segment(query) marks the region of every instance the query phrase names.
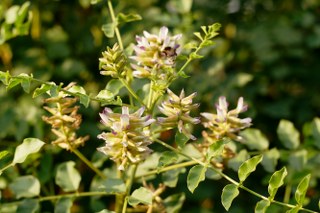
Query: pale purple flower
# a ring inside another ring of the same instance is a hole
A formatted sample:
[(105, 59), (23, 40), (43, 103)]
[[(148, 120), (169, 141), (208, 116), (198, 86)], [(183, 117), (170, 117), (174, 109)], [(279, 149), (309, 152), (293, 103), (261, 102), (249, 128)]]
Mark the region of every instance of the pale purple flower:
[(142, 116), (144, 112), (144, 106), (135, 112), (130, 114), (128, 106), (122, 106), (122, 113), (117, 113), (113, 112), (110, 108), (105, 108), (101, 114), (100, 112), (101, 123), (110, 128), (111, 132), (104, 132), (98, 135), (98, 139), (103, 139), (105, 142), (105, 146), (98, 148), (98, 150), (107, 155), (114, 161), (119, 163), (120, 165), (118, 169), (123, 170), (128, 162), (135, 163), (139, 162), (145, 159), (146, 157), (152, 151), (148, 147), (152, 142), (145, 131), (144, 132), (144, 127), (146, 127), (153, 123), (155, 120), (148, 115), (146, 116)]
[(196, 92), (186, 97), (183, 89), (179, 96), (175, 95), (171, 90), (167, 89), (167, 92), (169, 96), (168, 100), (163, 102), (158, 108), (163, 114), (168, 117), (160, 117), (156, 120), (163, 126), (167, 128), (171, 128), (178, 127), (179, 132), (184, 134), (192, 140), (196, 140), (196, 137), (192, 135), (186, 127), (189, 124), (196, 124), (200, 123), (200, 118), (194, 118), (190, 116), (190, 111), (197, 108), (200, 104), (193, 104), (192, 99), (196, 96)]
[(137, 43), (134, 47), (134, 51), (135, 55), (130, 57), (132, 59), (137, 63), (132, 65), (133, 70), (133, 76), (140, 78), (165, 78), (166, 74), (160, 72), (164, 69), (173, 68), (175, 65), (176, 56), (181, 52), (181, 48), (178, 42), (182, 36), (181, 34), (176, 35), (172, 37), (168, 35), (168, 27), (161, 27), (160, 31), (158, 35), (151, 34), (145, 31), (143, 32), (143, 36), (136, 36)]
[(240, 113), (247, 111), (248, 106), (244, 102), (242, 97), (238, 98), (238, 103), (236, 108), (232, 110), (228, 111), (228, 105), (229, 105), (224, 96), (219, 98), (216, 108), (217, 114), (209, 113), (205, 112), (201, 114), (205, 120), (202, 122), (205, 127), (212, 131), (206, 135), (208, 135), (216, 139), (220, 139), (223, 137), (227, 136), (233, 139), (242, 140), (240, 136), (236, 135), (240, 130), (251, 126), (251, 118), (246, 118), (242, 119), (238, 117)]

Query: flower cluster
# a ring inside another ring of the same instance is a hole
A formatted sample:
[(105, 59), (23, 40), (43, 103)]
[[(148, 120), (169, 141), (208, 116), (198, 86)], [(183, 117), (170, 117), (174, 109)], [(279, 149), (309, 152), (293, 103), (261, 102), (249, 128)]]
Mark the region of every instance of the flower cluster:
[(111, 157), (112, 160), (120, 164), (118, 169), (123, 171), (128, 161), (131, 163), (137, 163), (145, 159), (146, 157), (151, 151), (148, 147), (152, 142), (145, 131), (143, 129), (148, 126), (156, 120), (150, 118), (150, 116), (146, 116), (142, 117), (145, 109), (141, 108), (135, 112), (131, 114), (129, 112), (129, 108), (126, 106), (122, 106), (122, 113), (115, 113), (110, 109), (106, 107), (100, 115), (102, 124), (103, 124), (111, 129), (111, 132), (104, 132), (98, 135), (98, 139), (103, 139), (105, 142), (105, 146), (98, 148), (98, 150), (107, 155)]
[(232, 110), (228, 111), (228, 104), (225, 97), (220, 97), (218, 103), (216, 106), (217, 114), (207, 113), (201, 113), (205, 120), (203, 123), (204, 127), (205, 127), (212, 131), (208, 133), (206, 132), (203, 133), (204, 138), (210, 138), (215, 141), (220, 139), (226, 136), (232, 139), (241, 140), (241, 137), (235, 134), (241, 130), (251, 125), (251, 118), (246, 118), (242, 119), (238, 118), (239, 114), (247, 110), (248, 106), (244, 104), (242, 96), (238, 99), (238, 103), (236, 108)]
[[(45, 103), (54, 105), (50, 106), (43, 106), (51, 115), (51, 117), (43, 116), (43, 120), (52, 126), (52, 131), (58, 138), (54, 141), (52, 143), (59, 146), (64, 149), (68, 150), (72, 150), (85, 143), (89, 138), (89, 136), (82, 137), (78, 137), (75, 130), (79, 129), (82, 119), (80, 114), (77, 113), (79, 108), (78, 106), (74, 106), (78, 99), (69, 97), (63, 92), (59, 92), (59, 96), (45, 99)], [(67, 89), (72, 86), (71, 84), (64, 88)]]
[(176, 35), (172, 37), (168, 36), (168, 27), (162, 27), (158, 35), (151, 34), (145, 31), (143, 32), (144, 36), (136, 36), (137, 45), (134, 47), (135, 55), (131, 57), (138, 64), (132, 64), (133, 72), (133, 76), (139, 78), (162, 79), (166, 79), (166, 70), (172, 69), (175, 65), (176, 56), (180, 53), (181, 49), (179, 44), (176, 42), (181, 38), (181, 34)]
[(185, 98), (185, 94), (184, 90), (182, 90), (179, 96), (175, 95), (171, 90), (167, 89), (167, 92), (169, 96), (169, 100), (162, 102), (161, 106), (159, 106), (159, 110), (165, 115), (167, 116), (166, 118), (160, 117), (158, 118), (158, 122), (163, 126), (169, 128), (179, 127), (178, 128), (179, 132), (182, 133), (188, 137), (193, 140), (197, 139), (187, 130), (186, 125), (189, 124), (196, 124), (200, 123), (200, 119), (198, 118), (193, 118), (189, 115), (191, 110), (196, 108), (200, 105), (198, 104), (194, 104), (193, 105), (192, 100), (196, 95), (196, 93), (194, 93), (186, 97)]
[(123, 52), (120, 48), (118, 44), (116, 42), (112, 48), (108, 47), (106, 51), (102, 52), (103, 57), (99, 58), (100, 64), (100, 69), (102, 70), (99, 74), (104, 75), (110, 76), (114, 78), (125, 76), (126, 72), (126, 65), (127, 61), (125, 56)]

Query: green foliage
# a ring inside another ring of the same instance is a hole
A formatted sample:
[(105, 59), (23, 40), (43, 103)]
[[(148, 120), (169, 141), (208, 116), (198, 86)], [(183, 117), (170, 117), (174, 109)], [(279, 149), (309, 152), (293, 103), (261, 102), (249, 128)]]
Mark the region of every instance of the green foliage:
[(193, 193), (196, 188), (198, 187), (199, 183), (205, 180), (205, 174), (208, 168), (201, 165), (196, 165), (191, 168), (188, 174), (187, 180), (187, 184), (189, 191)]
[(14, 158), (12, 162), (14, 164), (20, 163), (24, 162), (29, 155), (34, 153), (38, 152), (45, 143), (42, 141), (36, 138), (28, 138), (24, 139), (23, 143), (17, 147), (14, 154)]
[(63, 191), (67, 192), (76, 191), (78, 188), (81, 180), (81, 176), (78, 171), (74, 168), (75, 164), (75, 162), (71, 161), (67, 161), (69, 162), (65, 162), (58, 165), (56, 174), (55, 179), (55, 183), (61, 187)]
[(134, 206), (140, 204), (140, 203), (150, 205), (152, 204), (152, 192), (149, 190), (143, 187), (141, 187), (137, 189), (133, 191), (133, 192), (129, 198), (128, 201), (130, 205)]
[(227, 211), (228, 211), (231, 206), (234, 199), (239, 195), (239, 191), (237, 186), (233, 184), (229, 184), (225, 186), (222, 191), (221, 200), (222, 204)]
[(71, 209), (73, 201), (71, 198), (61, 198), (58, 200), (57, 201), (55, 205), (54, 213), (69, 213), (71, 212), (70, 208)]
[(24, 199), (18, 206), (17, 211), (15, 212), (20, 213), (35, 213), (39, 211), (40, 207), (38, 200), (34, 199)]
[(304, 177), (300, 182), (295, 193), (295, 198), (299, 206), (303, 206), (305, 197), (309, 184), (310, 179), (310, 175), (308, 175)]
[(300, 143), (300, 135), (299, 133), (295, 128), (292, 122), (291, 122), (287, 120), (281, 120), (277, 129), (277, 133), (280, 140), (284, 146), (288, 149), (294, 149), (298, 147)]
[(262, 150), (260, 151), (268, 149), (269, 145), (269, 142), (265, 135), (259, 130), (257, 129), (250, 128), (248, 129), (243, 130), (240, 135), (244, 138), (245, 142), (246, 145), (251, 149)]
[(126, 191), (126, 187), (125, 184), (122, 179), (117, 179), (109, 178), (105, 180), (99, 188), (104, 190), (105, 192), (114, 194), (115, 193), (124, 193)]
[(259, 156), (255, 156), (247, 160), (243, 163), (241, 165), (239, 168), (238, 172), (238, 176), (240, 181), (240, 183), (244, 182), (249, 175), (254, 171), (256, 170), (256, 166), (260, 163), (262, 159), (262, 155), (257, 155)]
[(257, 203), (255, 207), (255, 213), (265, 213), (267, 209), (270, 205), (270, 201), (268, 200), (261, 200), (258, 202)]
[(285, 167), (283, 167), (283, 168), (273, 173), (269, 181), (268, 189), (269, 195), (269, 199), (272, 200), (273, 200), (277, 192), (279, 187), (280, 187), (284, 184), (284, 180), (288, 173)]
[(29, 198), (37, 196), (40, 194), (40, 183), (38, 179), (33, 176), (29, 175), (25, 176), (21, 176), (15, 179), (9, 186), (15, 195), (15, 196), (17, 199), (22, 198)]

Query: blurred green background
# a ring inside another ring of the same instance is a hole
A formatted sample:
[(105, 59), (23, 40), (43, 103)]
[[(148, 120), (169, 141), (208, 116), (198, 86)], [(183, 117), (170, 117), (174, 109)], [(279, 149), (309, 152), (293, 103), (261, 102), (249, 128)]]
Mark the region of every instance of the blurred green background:
[[(179, 79), (171, 88), (179, 92), (183, 87), (188, 94), (198, 91), (197, 102), (201, 103), (201, 111), (213, 111), (218, 96), (225, 95), (233, 107), (239, 96), (243, 96), (249, 105), (247, 115), (253, 118), (253, 127), (261, 130), (271, 140), (271, 147), (279, 146), (276, 131), (279, 120), (283, 118), (293, 121), (298, 129), (302, 132), (305, 123), (320, 115), (320, 1), (315, 0), (184, 0), (130, 0), (126, 1), (113, 1), (116, 13), (139, 13), (143, 20), (119, 26), (125, 47), (135, 42), (135, 35), (141, 35), (143, 30), (155, 32), (162, 26), (168, 26), (172, 34), (183, 33), (182, 44), (196, 39), (192, 32), (199, 31), (201, 26), (218, 22), (222, 24), (220, 34), (216, 39), (216, 45), (201, 52), (205, 57), (192, 63), (187, 69), (188, 79)], [(15, 37), (0, 46), (0, 71), (10, 70), (13, 75), (21, 73), (32, 73), (34, 77), (47, 81), (62, 82), (66, 85), (73, 81), (84, 87), (88, 93), (96, 94), (104, 88), (109, 79), (99, 75), (98, 60), (106, 46), (112, 46), (116, 40), (107, 38), (101, 30), (102, 25), (111, 22), (105, 0), (92, 5), (89, 0), (31, 0), (30, 10), (34, 13), (29, 36)], [(19, 88), (15, 88), (7, 93), (4, 86), (0, 86), (0, 150), (14, 147), (27, 137), (37, 137), (50, 142), (50, 128), (40, 120), (45, 112), (41, 109), (43, 96), (34, 99)], [(184, 190), (187, 196), (183, 212), (224, 212), (220, 202), (220, 194), (225, 181), (217, 182), (213, 181), (199, 186), (194, 195), (186, 191), (185, 182), (181, 182), (175, 191)], [(91, 103), (89, 108), (81, 108), (83, 123), (78, 135), (89, 134), (91, 139), (81, 151), (90, 156), (102, 142), (97, 140), (99, 118), (97, 113), (102, 110), (98, 103)], [(239, 213), (253, 210), (257, 199), (251, 196), (249, 201), (244, 191), (244, 196), (238, 197), (229, 212)], [(2, 11), (14, 4), (21, 4), (25, 1), (1, 0)], [(55, 163), (73, 158), (61, 153), (52, 157)], [(260, 190), (255, 184), (256, 178), (248, 185)], [(319, 197), (319, 191), (314, 191), (314, 196)], [(195, 134), (201, 136), (200, 130)]]

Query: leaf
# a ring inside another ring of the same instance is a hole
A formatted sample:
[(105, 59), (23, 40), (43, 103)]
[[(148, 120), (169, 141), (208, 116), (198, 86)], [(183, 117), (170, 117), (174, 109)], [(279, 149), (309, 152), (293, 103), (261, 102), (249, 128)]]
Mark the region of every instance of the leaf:
[(107, 84), (105, 89), (106, 89), (112, 92), (114, 96), (118, 94), (119, 92), (124, 86), (120, 80), (116, 79), (111, 79)]
[(257, 203), (255, 207), (255, 213), (265, 213), (267, 209), (270, 205), (270, 201), (268, 200), (261, 200), (258, 202)]
[(203, 39), (200, 32), (194, 32), (194, 35), (200, 39), (202, 42), (203, 40)]
[(123, 180), (119, 179), (118, 179), (109, 178), (102, 182), (103, 185), (99, 187), (99, 189), (103, 189), (105, 192), (113, 194), (116, 193), (125, 193), (126, 191), (126, 186)]
[(280, 152), (276, 149), (278, 148), (272, 148), (272, 149), (267, 151), (263, 153), (263, 159), (261, 163), (261, 164), (267, 172), (274, 172), (275, 170), (275, 168), (278, 162), (278, 160), (280, 157)]
[[(22, 5), (21, 6), (17, 14), (17, 17), (15, 23), (17, 25), (22, 25), (24, 22), (26, 18), (29, 13), (29, 9), (30, 3), (31, 2), (27, 1)], [(31, 19), (30, 17), (29, 19)]]
[(213, 158), (216, 157), (221, 156), (224, 149), (224, 145), (229, 141), (225, 139), (222, 139), (210, 145), (208, 149), (206, 159), (207, 157), (207, 161), (209, 161)]
[(295, 193), (295, 198), (297, 202), (300, 206), (303, 206), (304, 201), (306, 193), (308, 188), (311, 175), (309, 174), (303, 178), (300, 182)]
[(179, 168), (177, 169), (169, 170), (165, 172), (162, 173), (162, 180), (165, 185), (169, 187), (176, 187), (179, 177), (180, 172), (181, 173), (185, 173), (186, 169), (184, 168)]
[(10, 80), (11, 76), (8, 70), (7, 72), (0, 71), (0, 79), (4, 85), (8, 85), (8, 84)]
[(297, 206), (285, 212), (288, 213), (298, 213), (300, 209), (300, 208), (301, 207)]
[(38, 152), (45, 143), (42, 141), (36, 138), (27, 138), (25, 139), (24, 139), (22, 144), (19, 145), (16, 149), (14, 154), (14, 158), (12, 163), (13, 165), (15, 164), (24, 162), (27, 157), (31, 154)]
[(35, 199), (24, 199), (18, 206), (16, 213), (34, 213), (38, 212), (40, 208), (39, 201)]
[(307, 157), (308, 151), (304, 149), (300, 150), (294, 152), (291, 152), (288, 160), (289, 164), (293, 169), (297, 171), (301, 171), (305, 166), (307, 162)]
[(102, 31), (104, 32), (105, 36), (109, 38), (113, 38), (115, 33), (115, 25), (113, 23), (110, 23), (102, 25)]
[(45, 93), (49, 92), (52, 86), (51, 84), (42, 84), (40, 87), (35, 89), (33, 93), (33, 96), (31, 97), (35, 98), (44, 93)]
[(247, 160), (243, 163), (241, 165), (239, 168), (238, 172), (238, 176), (241, 184), (253, 171), (257, 170), (256, 169), (256, 166), (260, 163), (262, 159), (262, 155), (257, 155)]
[(158, 169), (160, 169), (170, 164), (177, 162), (177, 161), (179, 157), (179, 155), (178, 154), (172, 151), (164, 151), (166, 152), (162, 152), (160, 158), (159, 157)]
[(73, 200), (72, 199), (68, 197), (66, 197), (62, 198), (64, 197), (61, 198), (56, 202), (54, 210), (54, 213), (69, 213), (71, 212), (71, 208), (73, 203)]
[(228, 211), (234, 199), (239, 195), (239, 191), (237, 186), (233, 184), (229, 184), (225, 186), (222, 191), (221, 200), (222, 204), (227, 211)]
[(101, 101), (102, 102), (110, 102), (108, 101), (113, 100), (115, 95), (109, 90), (105, 89), (103, 90), (101, 90), (95, 98)]
[(22, 82), (22, 79), (14, 77), (13, 77), (11, 78), (10, 78), (9, 82), (6, 88), (8, 91), (18, 85)]
[(280, 122), (277, 129), (277, 133), (280, 140), (285, 147), (289, 149), (294, 149), (298, 147), (300, 143), (300, 134), (295, 128), (292, 122), (283, 119)]
[(81, 177), (78, 171), (74, 168), (76, 162), (70, 161), (67, 162), (61, 163), (57, 168), (57, 172), (55, 178), (55, 180), (56, 184), (62, 188), (64, 192), (68, 192), (75, 191), (78, 189), (81, 179)]
[(130, 22), (141, 20), (142, 20), (142, 18), (139, 14), (133, 13), (126, 14), (120, 13), (119, 13), (117, 17), (117, 20), (119, 24)]
[(28, 93), (30, 92), (30, 88), (31, 82), (30, 78), (24, 78), (23, 80), (22, 78), (21, 85), (22, 87), (25, 92)]
[(180, 194), (175, 194), (171, 195), (164, 199), (163, 203), (164, 203), (166, 210), (166, 212), (175, 213), (179, 213), (182, 206), (184, 202), (185, 198), (185, 194), (183, 193), (178, 193)]
[(278, 188), (282, 186), (284, 183), (284, 178), (286, 177), (287, 173), (287, 171), (285, 167), (284, 166), (281, 170), (274, 172), (269, 181), (268, 190), (271, 200), (273, 200), (277, 192)]
[(185, 145), (188, 140), (189, 142), (189, 138), (182, 133), (181, 134), (178, 130), (175, 135), (175, 141), (177, 145), (181, 148), (183, 148)]
[(0, 153), (0, 161), (2, 159), (10, 153), (6, 150), (2, 151)]
[(194, 52), (193, 52), (189, 55), (190, 59), (199, 59), (205, 57)]
[(269, 142), (265, 135), (259, 130), (257, 129), (252, 128), (248, 128), (241, 132), (240, 133), (240, 137), (241, 135), (244, 139), (245, 146), (246, 145), (252, 150), (260, 150), (260, 151), (268, 149), (269, 145)]
[(90, 100), (89, 96), (86, 93), (85, 89), (83, 87), (76, 85), (73, 86), (67, 90), (72, 93), (76, 96), (79, 97), (80, 101), (81, 105), (82, 104), (86, 107), (88, 107)]
[(33, 176), (29, 175), (25, 176), (21, 176), (15, 179), (9, 186), (9, 187), (13, 192), (15, 195), (15, 196), (17, 199), (22, 198), (29, 198), (37, 196), (40, 194), (40, 183), (38, 179)]
[(199, 183), (205, 180), (205, 174), (208, 168), (201, 165), (194, 165), (190, 170), (187, 177), (187, 186), (190, 192), (193, 193), (196, 188), (198, 187)]
[[(312, 124), (312, 133), (315, 140), (314, 139), (314, 144), (319, 150), (320, 148), (320, 118), (317, 118), (317, 117), (313, 119)], [(1, 79), (1, 75), (0, 77)]]
[(152, 196), (153, 196), (152, 192), (148, 189), (144, 187), (140, 187), (139, 189), (134, 190), (131, 196), (130, 196), (128, 200), (129, 204), (133, 206), (137, 205), (141, 203), (141, 204), (150, 205), (152, 204)]

